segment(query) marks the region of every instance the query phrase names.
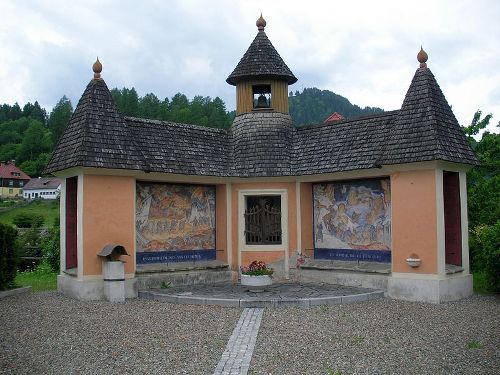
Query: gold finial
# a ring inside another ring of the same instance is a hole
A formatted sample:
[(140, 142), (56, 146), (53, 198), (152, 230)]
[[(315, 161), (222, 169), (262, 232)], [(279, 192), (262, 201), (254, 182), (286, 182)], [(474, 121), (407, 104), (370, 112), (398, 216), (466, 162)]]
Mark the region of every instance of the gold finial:
[(100, 74), (102, 71), (102, 65), (98, 58), (98, 56), (95, 62), (92, 67), (94, 74), (94, 79), (100, 79)]
[(266, 22), (263, 17), (261, 12), (261, 14), (259, 18), (256, 22), (256, 26), (257, 26), (259, 31), (263, 31), (266, 25)]
[(426, 62), (428, 59), (428, 55), (423, 49), (421, 45), (421, 49), (417, 55), (417, 59), (420, 63), (420, 67), (422, 68), (426, 68), (427, 66)]

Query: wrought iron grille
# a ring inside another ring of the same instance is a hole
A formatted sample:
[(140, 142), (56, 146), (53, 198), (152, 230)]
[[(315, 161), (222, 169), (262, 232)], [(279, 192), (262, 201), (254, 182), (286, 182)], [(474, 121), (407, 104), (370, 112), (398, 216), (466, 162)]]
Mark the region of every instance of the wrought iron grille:
[(260, 204), (246, 209), (245, 212), (245, 230), (246, 244), (251, 244), (255, 245), (262, 244), (282, 244), (281, 217), (281, 208), (278, 206), (272, 206), (265, 203), (266, 199), (261, 199)]

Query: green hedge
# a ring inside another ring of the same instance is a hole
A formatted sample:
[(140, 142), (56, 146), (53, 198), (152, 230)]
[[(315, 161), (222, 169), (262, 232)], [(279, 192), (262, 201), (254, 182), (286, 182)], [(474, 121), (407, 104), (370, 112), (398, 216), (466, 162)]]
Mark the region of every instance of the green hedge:
[(479, 272), (484, 274), (486, 287), (490, 292), (500, 293), (500, 221), (498, 221), (493, 225), (478, 225), (470, 231), (470, 251), (473, 271)]
[(13, 287), (17, 269), (17, 254), (15, 245), (16, 241), (17, 231), (12, 226), (0, 223), (0, 290), (8, 289)]
[(13, 218), (13, 223), (19, 228), (37, 228), (41, 226), (44, 222), (44, 217), (40, 215), (36, 214), (20, 213)]

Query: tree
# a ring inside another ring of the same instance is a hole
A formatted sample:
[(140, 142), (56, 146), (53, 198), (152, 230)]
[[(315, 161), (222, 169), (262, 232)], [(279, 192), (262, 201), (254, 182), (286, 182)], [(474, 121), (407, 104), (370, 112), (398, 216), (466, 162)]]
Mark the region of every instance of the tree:
[(470, 125), (462, 128), (482, 165), (468, 171), (467, 176), (469, 219), (469, 244), (472, 270), (475, 272), (484, 273), (487, 286), (492, 291), (500, 291), (500, 241), (500, 134), (491, 133), (486, 130), (483, 134), (481, 140), (477, 141), (472, 137), (488, 126), (493, 115), (490, 114), (481, 119), (482, 112), (478, 110), (474, 115)]
[(53, 145), (57, 145), (59, 139), (62, 135), (70, 119), (73, 112), (73, 108), (70, 100), (64, 95), (55, 106), (51, 112), (48, 122), (48, 127), (51, 133), (51, 137)]
[(161, 104), (160, 100), (152, 93), (150, 93), (139, 99), (138, 108), (138, 115), (143, 118), (155, 119), (159, 118), (161, 112), (160, 108)]
[(19, 163), (29, 160), (35, 160), (42, 153), (50, 152), (52, 144), (49, 136), (40, 122), (32, 119), (32, 123), (24, 134), (19, 152), (18, 159)]
[(24, 117), (30, 117), (39, 121), (44, 125), (46, 124), (47, 120), (47, 114), (45, 110), (46, 109), (41, 108), (38, 102), (36, 100), (34, 104), (29, 103), (29, 102), (24, 106), (22, 111)]
[(477, 110), (474, 115), (470, 125), (462, 128), (465, 133), (468, 137), (471, 137), (478, 134), (480, 130), (484, 129), (488, 126), (490, 121), (493, 116), (491, 113), (487, 115), (482, 119), (481, 118), (482, 112), (481, 110)]

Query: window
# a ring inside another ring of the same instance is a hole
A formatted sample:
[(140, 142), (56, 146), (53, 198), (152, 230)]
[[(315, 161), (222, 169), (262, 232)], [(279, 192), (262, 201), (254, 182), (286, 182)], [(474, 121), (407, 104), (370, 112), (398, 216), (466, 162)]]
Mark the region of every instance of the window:
[(252, 87), (253, 99), (253, 109), (271, 108), (271, 85), (255, 85)]
[(13, 189), (9, 189), (9, 194), (13, 194)]
[(9, 180), (9, 186), (13, 186), (14, 185), (14, 181), (13, 180)]
[(23, 187), (24, 186), (24, 182), (22, 181), (20, 181), (19, 184), (20, 187)]
[(247, 245), (277, 245), (282, 244), (281, 211), (281, 196), (277, 195), (258, 195), (252, 196), (250, 195), (245, 197), (245, 241)]

